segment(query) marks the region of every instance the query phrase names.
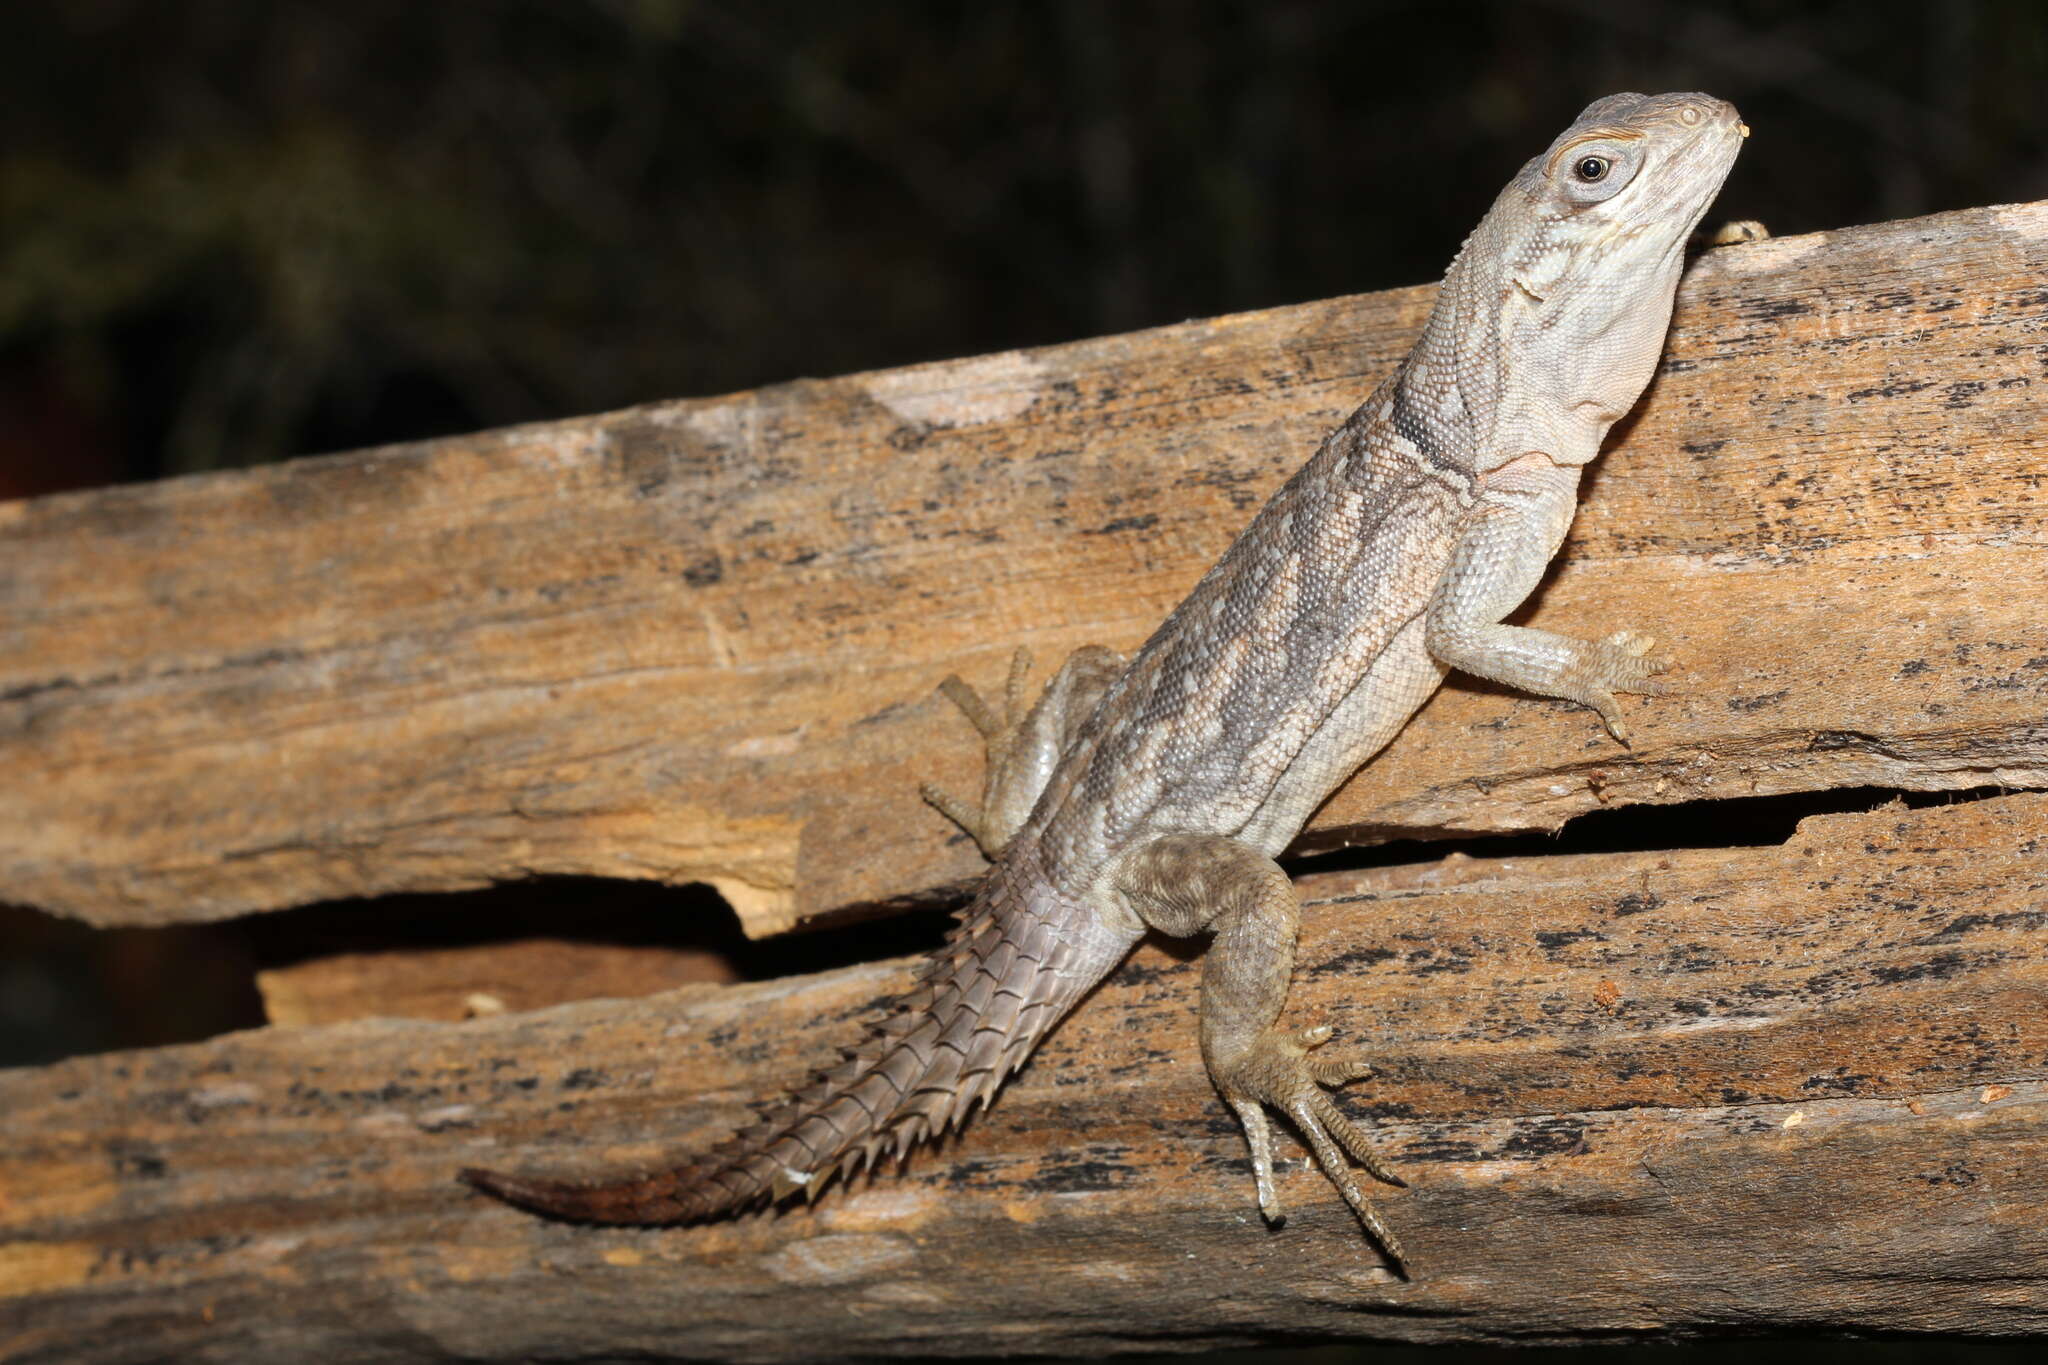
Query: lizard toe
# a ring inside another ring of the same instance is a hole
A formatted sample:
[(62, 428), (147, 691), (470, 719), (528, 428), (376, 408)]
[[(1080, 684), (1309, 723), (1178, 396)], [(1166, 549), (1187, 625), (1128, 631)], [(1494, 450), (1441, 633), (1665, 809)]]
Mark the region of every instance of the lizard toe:
[(1354, 1166), (1383, 1181), (1397, 1186), (1406, 1184), (1375, 1153), (1365, 1133), (1335, 1105), (1323, 1088), (1367, 1075), (1371, 1069), (1354, 1057), (1340, 1054), (1325, 1058), (1309, 1056), (1333, 1035), (1328, 1025), (1297, 1031), (1270, 1029), (1224, 1065), (1211, 1064), (1218, 1087), (1245, 1129), (1262, 1213), (1272, 1223), (1283, 1217), (1272, 1178), (1272, 1130), (1265, 1111), (1268, 1107), (1286, 1115), (1308, 1144), (1319, 1166), (1370, 1235), (1398, 1266), (1406, 1263), (1397, 1238), (1382, 1220), (1359, 1185)]

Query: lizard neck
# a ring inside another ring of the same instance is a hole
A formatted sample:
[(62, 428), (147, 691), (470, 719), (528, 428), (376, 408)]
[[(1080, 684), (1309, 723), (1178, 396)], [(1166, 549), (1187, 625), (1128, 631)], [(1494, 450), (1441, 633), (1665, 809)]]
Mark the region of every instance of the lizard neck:
[[(1656, 368), (1683, 264), (1684, 233), (1671, 234), (1655, 251), (1642, 246), (1643, 227), (1621, 227), (1590, 238), (1569, 233), (1570, 224), (1517, 183), (1508, 186), (1450, 266), (1429, 319), (1399, 378), (1403, 435), (1439, 445), (1477, 477), (1536, 452), (1559, 464), (1584, 465), (1596, 456), (1609, 427), (1635, 404)], [(1613, 297), (1626, 297), (1634, 306), (1616, 309)]]
[[(1385, 433), (1373, 433), (1396, 448), (1437, 467), (1476, 476), (1492, 466), (1489, 454), (1497, 442), (1503, 409), (1515, 405), (1513, 386), (1520, 369), (1511, 350), (1513, 325), (1510, 309), (1527, 290), (1515, 282), (1516, 263), (1502, 260), (1501, 251), (1511, 248), (1499, 206), (1468, 238), (1448, 270), (1422, 334), (1388, 386)], [(1382, 405), (1368, 401), (1364, 412), (1379, 413)], [(1524, 256), (1540, 255), (1532, 246), (1523, 247)]]

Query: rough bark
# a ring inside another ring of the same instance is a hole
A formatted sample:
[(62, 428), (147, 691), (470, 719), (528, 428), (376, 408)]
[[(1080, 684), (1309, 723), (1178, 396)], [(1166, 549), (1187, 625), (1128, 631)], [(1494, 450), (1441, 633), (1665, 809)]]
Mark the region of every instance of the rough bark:
[(1076, 1014), (989, 1113), (943, 1150), (811, 1208), (696, 1229), (602, 1230), (547, 1224), (474, 1196), (451, 1180), (465, 1162), (596, 1170), (658, 1160), (722, 1136), (749, 1098), (832, 1059), (870, 1003), (908, 980), (903, 962), (778, 984), (712, 987), (451, 1024), (367, 1022), (322, 1029), (271, 1028), (195, 1046), (93, 1058), (0, 1076), (0, 1356), (16, 1361), (842, 1358), (850, 1354), (1060, 1352), (1367, 1336), (1424, 1341), (1563, 1341), (1720, 1330), (2006, 1333), (2048, 1331), (2048, 795), (1812, 817), (1777, 847), (1473, 861), (1311, 877), (1293, 1019), (1329, 1021), (1382, 1066), (1352, 1099), (1412, 1187), (1382, 1200), (1416, 1257), (1414, 1283), (1389, 1280), (1329, 1185), (1292, 1162), (1281, 1183), (1293, 1217), (1270, 1230), (1256, 1216), (1241, 1137), (1206, 1082), (1194, 1042), (1194, 964), (1150, 945)]
[[(396, 890), (446, 889), (551, 871), (714, 883), (757, 934), (943, 892), (976, 870), (973, 848), (916, 800), (917, 780), (974, 783), (972, 733), (931, 688), (950, 669), (992, 684), (1016, 642), (1035, 644), (1046, 665), (1078, 643), (1136, 644), (1274, 487), (1399, 356), (1431, 297), (1417, 288), (1084, 342), (229, 474), (0, 506), (0, 892), (100, 924), (160, 924)], [(1307, 845), (1470, 831), (1548, 829), (1592, 807), (1872, 784), (1923, 790), (2048, 783), (2048, 661), (2038, 633), (2048, 455), (2036, 386), (2044, 381), (2048, 205), (2021, 205), (1731, 248), (1701, 261), (1682, 291), (1668, 358), (1646, 403), (1606, 455), (1535, 621), (1595, 634), (1627, 624), (1660, 633), (1686, 665), (1679, 696), (1629, 706), (1635, 749), (1620, 751), (1583, 712), (1458, 684), (1320, 815)]]

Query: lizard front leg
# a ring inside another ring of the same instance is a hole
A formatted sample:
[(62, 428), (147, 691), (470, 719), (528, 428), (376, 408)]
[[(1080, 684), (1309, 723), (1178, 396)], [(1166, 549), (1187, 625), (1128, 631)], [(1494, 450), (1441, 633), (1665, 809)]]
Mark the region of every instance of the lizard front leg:
[(1118, 860), (1112, 885), (1145, 923), (1173, 936), (1187, 936), (1212, 928), (1216, 936), (1204, 960), (1200, 1014), (1200, 1045), (1212, 1081), (1246, 1130), (1261, 1213), (1276, 1224), (1283, 1216), (1273, 1181), (1272, 1137), (1265, 1108), (1284, 1113), (1304, 1135), (1324, 1172), (1398, 1268), (1407, 1261), (1400, 1243), (1360, 1190), (1350, 1161), (1386, 1183), (1405, 1185), (1373, 1152), (1364, 1134), (1340, 1111), (1323, 1089), (1368, 1075), (1371, 1069), (1352, 1059), (1309, 1055), (1332, 1035), (1328, 1025), (1290, 1032), (1277, 1026), (1292, 976), (1299, 917), (1298, 898), (1291, 881), (1273, 859), (1256, 849), (1223, 835), (1160, 836)]
[(991, 861), (995, 861), (1030, 814), (1064, 751), (1103, 695), (1125, 667), (1125, 657), (1103, 646), (1087, 645), (1073, 651), (1027, 712), (1023, 704), (1032, 659), (1028, 647), (1016, 649), (1005, 688), (1003, 711), (999, 716), (973, 687), (956, 675), (948, 675), (938, 689), (959, 708), (983, 737), (985, 752), (983, 792), (978, 809), (929, 782), (919, 788), (924, 799), (969, 834)]
[(1618, 631), (1599, 641), (1586, 641), (1539, 629), (1500, 624), (1534, 590), (1570, 525), (1576, 506), (1579, 466), (1558, 464), (1542, 454), (1531, 454), (1485, 475), (1481, 495), (1428, 609), (1424, 646), (1441, 663), (1539, 695), (1567, 699), (1592, 707), (1618, 742), (1627, 743), (1614, 692), (1660, 695), (1667, 689), (1653, 677), (1669, 668), (1669, 660), (1650, 654), (1653, 638), (1633, 631)]

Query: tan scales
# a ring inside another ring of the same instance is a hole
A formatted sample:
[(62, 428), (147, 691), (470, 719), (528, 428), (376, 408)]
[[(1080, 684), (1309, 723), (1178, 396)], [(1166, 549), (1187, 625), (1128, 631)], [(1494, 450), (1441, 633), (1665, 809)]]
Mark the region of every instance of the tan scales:
[(1367, 1073), (1360, 1061), (1315, 1053), (1330, 1030), (1281, 1028), (1300, 915), (1295, 891), (1274, 860), (1332, 791), (1392, 738), (1452, 668), (1592, 707), (1620, 739), (1616, 692), (1654, 692), (1665, 665), (1634, 630), (1591, 642), (1501, 623), (1533, 590), (1572, 522), (1581, 470), (1648, 383), (1662, 347), (1686, 245), (1748, 133), (1732, 107), (1703, 94), (1613, 96), (1595, 103), (1507, 186), (1451, 266), (1428, 324), (1407, 359), (1281, 490), (1120, 673), (1096, 650), (1077, 655), (1031, 712), (1016, 717), (1016, 672), (1001, 723), (957, 684), (948, 688), (990, 742), (990, 781), (980, 812), (940, 801), (998, 862), (952, 936), (861, 1049), (737, 1137), (686, 1164), (617, 1182), (582, 1185), (468, 1169), (469, 1183), (535, 1211), (592, 1222), (655, 1223), (698, 1220), (819, 1189), (832, 1179), (956, 1126), (1022, 1063), (1038, 1040), (1150, 930), (1216, 935), (1203, 969), (1201, 1047), (1213, 1081), (1246, 1129), (1261, 1211), (1279, 1220), (1268, 1109), (1282, 1113), (1307, 1139), (1323, 1170), (1397, 1267), (1405, 1261), (1399, 1240), (1369, 1203), (1351, 1167), (1399, 1184), (1325, 1090)]

